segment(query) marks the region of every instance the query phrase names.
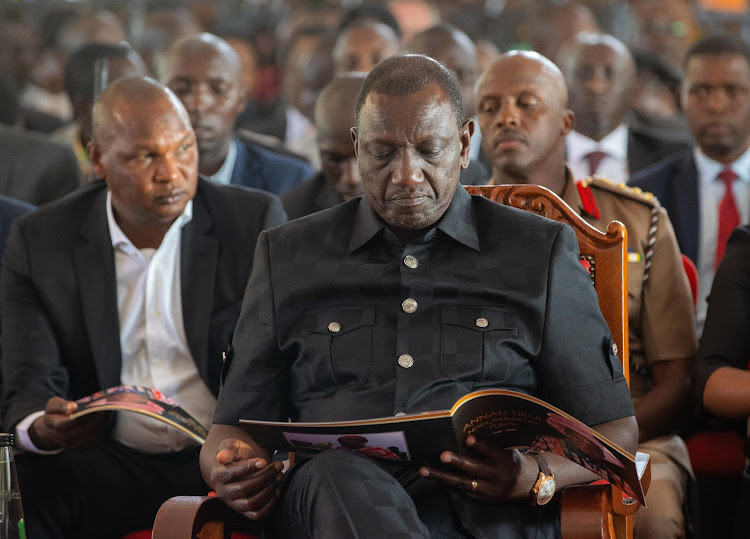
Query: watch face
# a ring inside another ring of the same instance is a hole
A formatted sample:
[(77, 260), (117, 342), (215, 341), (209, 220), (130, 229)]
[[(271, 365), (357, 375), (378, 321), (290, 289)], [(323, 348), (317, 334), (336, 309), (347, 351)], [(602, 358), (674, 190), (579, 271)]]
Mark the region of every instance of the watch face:
[(556, 486), (554, 478), (546, 478), (542, 483), (539, 488), (537, 495), (537, 505), (543, 505), (549, 502), (553, 497), (555, 493)]

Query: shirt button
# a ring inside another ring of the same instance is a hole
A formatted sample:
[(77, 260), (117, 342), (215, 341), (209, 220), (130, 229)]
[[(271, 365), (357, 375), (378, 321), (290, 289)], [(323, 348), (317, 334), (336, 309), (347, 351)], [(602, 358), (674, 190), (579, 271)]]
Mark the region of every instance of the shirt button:
[(401, 417), (407, 415), (406, 412), (400, 411), (402, 412), (397, 412), (395, 415), (395, 417)]
[(410, 314), (416, 311), (418, 306), (417, 301), (412, 298), (406, 298), (402, 303), (402, 308), (405, 312)]
[(414, 360), (412, 356), (408, 354), (403, 354), (399, 356), (398, 361), (399, 365), (404, 368), (407, 369), (413, 366), (414, 362)]
[(477, 319), (476, 320), (476, 326), (482, 328), (486, 328), (488, 325), (488, 321), (486, 318), (481, 317)]
[(328, 324), (328, 330), (334, 333), (340, 332), (341, 328), (341, 327), (339, 323), (337, 322), (332, 322)]
[(412, 269), (414, 269), (418, 267), (418, 261), (415, 257), (411, 255), (407, 255), (404, 259), (404, 264), (408, 267)]

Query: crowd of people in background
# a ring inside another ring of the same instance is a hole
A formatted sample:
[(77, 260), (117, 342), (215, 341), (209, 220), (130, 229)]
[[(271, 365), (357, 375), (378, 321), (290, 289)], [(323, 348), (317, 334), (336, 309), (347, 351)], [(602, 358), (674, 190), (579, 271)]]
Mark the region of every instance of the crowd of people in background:
[[(358, 131), (361, 93), (367, 74), (387, 58), (422, 54), (440, 63), (454, 79), (463, 106), (456, 136), (467, 145), (455, 170), (462, 185), (539, 184), (551, 189), (592, 225), (603, 231), (612, 219), (624, 222), (628, 231), (630, 394), (640, 433), (637, 450), (650, 454), (653, 476), (647, 503), (635, 516), (635, 537), (712, 537), (745, 530), (750, 509), (750, 473), (743, 468), (716, 478), (696, 466), (697, 452), (712, 454), (711, 432), (748, 434), (743, 421), (750, 416), (750, 242), (750, 4), (745, 1), (697, 0), (316, 1), (222, 2), (0, 2), (0, 250), (8, 243), (0, 280), (2, 427), (16, 435), (24, 500), (31, 500), (32, 537), (84, 536), (119, 517), (106, 512), (77, 529), (76, 514), (98, 507), (90, 498), (105, 484), (76, 477), (91, 458), (79, 459), (80, 440), (99, 448), (95, 462), (121, 471), (113, 476), (148, 501), (140, 508), (125, 496), (119, 502), (140, 517), (112, 526), (115, 534), (146, 526), (164, 498), (208, 489), (198, 470), (198, 450), (192, 443), (166, 438), (153, 424), (90, 419), (83, 426), (68, 419), (75, 399), (119, 383), (156, 384), (156, 373), (170, 381), (161, 390), (210, 424), (218, 400), (222, 353), (230, 347), (260, 231), (362, 198), (376, 199)], [(447, 86), (433, 95), (422, 88), (394, 90), (391, 85), (381, 94), (447, 98)], [(50, 477), (71, 487), (50, 500), (44, 484)], [(293, 253), (286, 253), (294, 274), (312, 271)], [(708, 447), (686, 444), (697, 433), (708, 434)], [(172, 359), (172, 366), (153, 365), (155, 351)], [(274, 268), (266, 246), (254, 261)], [(255, 282), (272, 289), (273, 271)], [(303, 231), (291, 226), (290, 237), (304, 238)], [(435, 69), (415, 62), (416, 72)], [(324, 221), (302, 221), (320, 229)]]

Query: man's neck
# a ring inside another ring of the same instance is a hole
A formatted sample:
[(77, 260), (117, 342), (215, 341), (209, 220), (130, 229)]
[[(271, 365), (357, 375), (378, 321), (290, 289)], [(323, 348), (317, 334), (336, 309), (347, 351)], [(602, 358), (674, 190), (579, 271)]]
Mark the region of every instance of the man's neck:
[(731, 164), (742, 156), (750, 147), (750, 140), (748, 140), (744, 147), (730, 154), (721, 154), (714, 152), (710, 153), (703, 148), (700, 149), (707, 157), (717, 162), (722, 164), (727, 165)]
[(226, 159), (229, 151), (229, 145), (232, 141), (231, 137), (225, 141), (214, 149), (207, 151), (199, 151), (199, 172), (204, 175), (211, 176), (220, 170)]
[(493, 167), (493, 174), (492, 183), (495, 185), (506, 184), (533, 184), (540, 185), (549, 189), (558, 195), (562, 195), (567, 179), (564, 160), (561, 155), (559, 158), (550, 156), (546, 161), (535, 167), (529, 167), (523, 170), (519, 169), (509, 169), (501, 170)]

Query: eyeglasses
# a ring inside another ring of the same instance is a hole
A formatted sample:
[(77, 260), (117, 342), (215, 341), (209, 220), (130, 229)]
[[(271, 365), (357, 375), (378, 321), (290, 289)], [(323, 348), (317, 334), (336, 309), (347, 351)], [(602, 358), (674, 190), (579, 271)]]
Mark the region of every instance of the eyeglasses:
[(642, 23), (642, 28), (643, 32), (649, 34), (657, 36), (668, 35), (675, 37), (683, 37), (687, 35), (688, 31), (688, 25), (683, 21), (674, 21), (670, 22), (664, 21), (646, 21)]

